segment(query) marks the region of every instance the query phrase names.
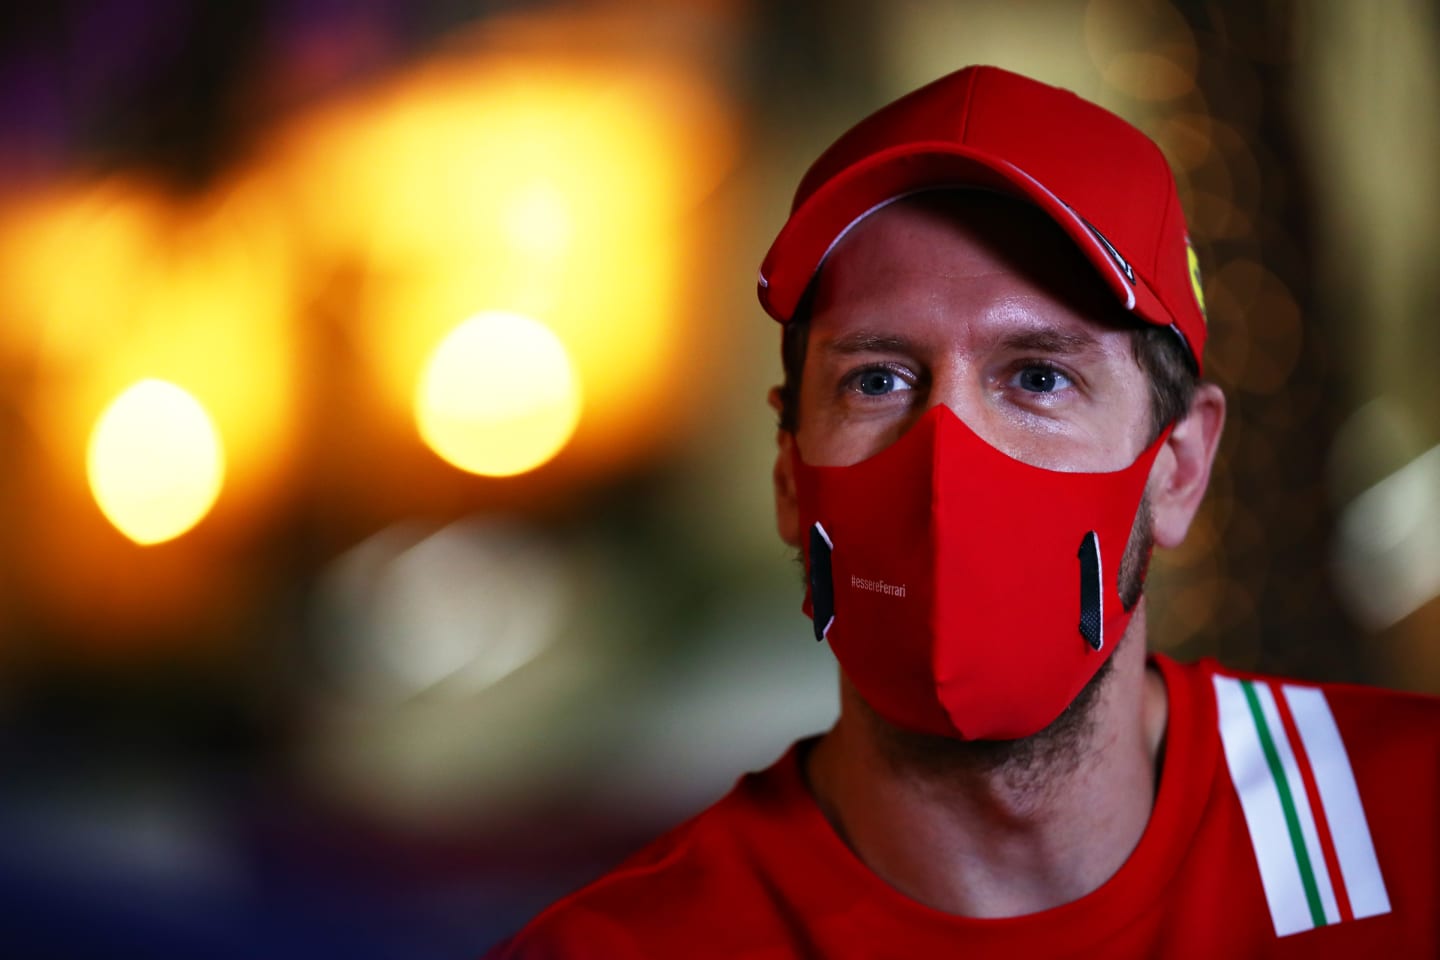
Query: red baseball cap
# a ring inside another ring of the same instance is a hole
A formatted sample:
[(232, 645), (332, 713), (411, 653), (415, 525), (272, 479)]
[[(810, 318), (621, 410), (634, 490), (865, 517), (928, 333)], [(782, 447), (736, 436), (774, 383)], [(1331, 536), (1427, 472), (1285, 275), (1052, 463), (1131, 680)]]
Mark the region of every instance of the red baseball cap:
[(758, 296), (766, 312), (782, 323), (789, 321), (828, 253), (858, 221), (889, 203), (917, 192), (949, 187), (989, 189), (1021, 198), (1040, 208), (1069, 235), (1125, 307), (1145, 322), (1172, 328), (1183, 341), (1199, 372), (1207, 332), (1199, 273), (1171, 172), (1158, 146), (1126, 121), (1070, 92), (995, 67), (971, 66), (946, 76), (881, 108), (845, 133), (812, 164), (797, 189), (791, 213), (760, 267)]

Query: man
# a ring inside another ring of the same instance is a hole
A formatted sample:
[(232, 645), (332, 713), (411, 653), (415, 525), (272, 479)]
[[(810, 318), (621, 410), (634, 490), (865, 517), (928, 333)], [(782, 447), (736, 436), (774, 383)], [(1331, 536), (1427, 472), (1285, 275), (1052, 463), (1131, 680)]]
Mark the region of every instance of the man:
[(807, 613), (842, 665), (841, 717), (826, 735), (799, 743), (770, 770), (744, 778), (724, 800), (539, 917), (497, 954), (511, 957), (1408, 956), (1440, 953), (1437, 874), (1440, 711), (1432, 699), (1283, 682), (1146, 656), (1143, 580), (1151, 547), (1179, 545), (1202, 499), (1224, 419), (1224, 395), (1199, 379), (1206, 331), (1199, 280), (1172, 178), (1157, 147), (1127, 123), (1071, 94), (992, 67), (956, 72), (883, 108), (840, 138), (811, 168), (760, 273), (761, 304), (784, 325), (785, 384), (771, 393), (781, 423), (774, 479), (780, 535), (806, 558)]

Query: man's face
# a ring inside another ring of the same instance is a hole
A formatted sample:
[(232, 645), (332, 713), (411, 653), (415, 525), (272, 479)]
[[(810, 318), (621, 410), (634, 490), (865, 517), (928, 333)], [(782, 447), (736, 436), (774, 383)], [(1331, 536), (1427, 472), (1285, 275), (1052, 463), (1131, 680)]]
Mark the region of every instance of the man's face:
[[(1133, 358), (1129, 332), (1107, 320), (1118, 313), (1112, 295), (1063, 234), (1027, 206), (983, 195), (934, 193), (895, 203), (864, 219), (833, 251), (817, 282), (801, 389), (796, 440), (803, 460), (814, 465), (850, 465), (874, 455), (894, 441), (929, 408), (943, 402), (990, 445), (1026, 463), (1054, 470), (1107, 473), (1130, 465), (1151, 436), (1147, 377)], [(799, 529), (783, 530), (792, 543), (799, 543)]]

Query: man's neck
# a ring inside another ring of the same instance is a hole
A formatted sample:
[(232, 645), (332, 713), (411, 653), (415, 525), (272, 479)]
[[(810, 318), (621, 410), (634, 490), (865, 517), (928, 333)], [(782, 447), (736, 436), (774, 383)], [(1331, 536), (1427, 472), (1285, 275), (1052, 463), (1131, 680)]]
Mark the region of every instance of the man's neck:
[(843, 685), (841, 719), (808, 755), (805, 768), (810, 787), (827, 819), (860, 859), (889, 884), (919, 902), (953, 914), (977, 917), (1006, 917), (1033, 913), (1076, 900), (1096, 889), (1120, 868), (1143, 834), (1154, 800), (1168, 703), (1159, 673), (1146, 669), (1143, 610), (1139, 610), (1115, 654), (1113, 667), (1083, 717), (1074, 718), (1068, 733), (1018, 748), (908, 737), (873, 714), (848, 684)]

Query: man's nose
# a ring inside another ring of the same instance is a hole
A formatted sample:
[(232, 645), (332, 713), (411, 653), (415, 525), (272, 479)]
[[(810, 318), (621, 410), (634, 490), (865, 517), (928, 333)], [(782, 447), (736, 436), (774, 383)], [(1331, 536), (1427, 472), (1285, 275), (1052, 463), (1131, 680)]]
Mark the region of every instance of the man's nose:
[(937, 406), (944, 405), (969, 427), (984, 436), (980, 428), (986, 413), (982, 385), (977, 382), (974, 372), (966, 365), (955, 364), (936, 368), (932, 373), (925, 400), (917, 415), (922, 414)]
[(945, 406), (972, 431), (989, 445), (1014, 456), (995, 407), (988, 401), (984, 387), (967, 369), (935, 374), (923, 404), (916, 404), (915, 420), (937, 406)]

